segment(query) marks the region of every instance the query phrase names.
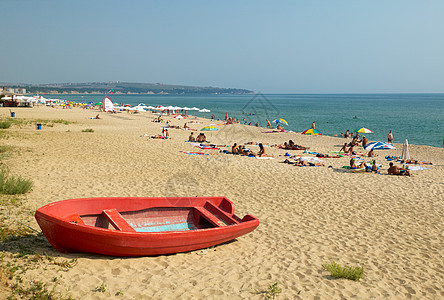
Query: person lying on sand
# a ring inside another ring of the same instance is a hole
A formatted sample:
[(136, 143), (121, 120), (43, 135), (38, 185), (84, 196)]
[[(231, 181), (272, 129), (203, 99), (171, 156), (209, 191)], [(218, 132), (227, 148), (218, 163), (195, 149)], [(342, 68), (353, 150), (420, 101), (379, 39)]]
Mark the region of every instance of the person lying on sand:
[(243, 146), (241, 147), (239, 147), (238, 152), (240, 155), (249, 156), (253, 155), (254, 157), (254, 153), (250, 150), (246, 148)]
[(301, 158), (300, 158), (295, 162), (295, 166), (323, 166), (325, 165), (321, 162), (308, 162)]
[(149, 137), (152, 139), (166, 139), (166, 137), (162, 135), (154, 135)]
[(282, 144), (278, 144), (270, 146), (273, 147), (277, 147), (281, 149), (292, 150), (307, 150), (311, 148), (295, 144), (292, 140), (289, 140), (289, 143), (285, 142)]
[(388, 170), (388, 174), (391, 175), (400, 175), (411, 176), (411, 175), (410, 171), (399, 167), (394, 165), (393, 162), (390, 162), (389, 165), (390, 166)]
[(428, 165), (432, 165), (432, 163), (430, 162), (420, 161), (408, 159), (406, 160), (402, 160), (400, 161), (401, 163), (412, 164)]

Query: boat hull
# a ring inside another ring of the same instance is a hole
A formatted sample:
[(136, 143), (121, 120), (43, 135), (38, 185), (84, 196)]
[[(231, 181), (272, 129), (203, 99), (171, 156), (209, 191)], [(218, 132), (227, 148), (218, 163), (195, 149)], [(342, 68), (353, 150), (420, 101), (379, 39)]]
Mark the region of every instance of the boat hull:
[[(177, 198), (93, 198), (65, 200), (49, 204), (37, 210), (35, 216), (37, 221), (45, 236), (54, 248), (63, 253), (72, 252), (85, 252), (116, 256), (149, 256), (191, 251), (216, 245), (226, 242), (253, 231), (259, 224), (259, 220), (251, 215), (245, 216), (242, 220), (234, 214), (234, 208), (231, 201), (223, 197), (211, 197)], [(158, 230), (160, 224), (164, 226), (167, 222), (169, 230), (154, 232), (139, 232), (135, 230), (146, 230), (147, 222), (152, 226), (153, 220), (157, 220), (153, 230)], [(183, 223), (183, 219), (192, 225), (193, 229), (180, 230), (170, 226)], [(145, 223), (144, 227), (138, 227), (140, 223)], [(181, 213), (174, 212), (181, 207)], [(108, 216), (109, 222), (104, 218)]]

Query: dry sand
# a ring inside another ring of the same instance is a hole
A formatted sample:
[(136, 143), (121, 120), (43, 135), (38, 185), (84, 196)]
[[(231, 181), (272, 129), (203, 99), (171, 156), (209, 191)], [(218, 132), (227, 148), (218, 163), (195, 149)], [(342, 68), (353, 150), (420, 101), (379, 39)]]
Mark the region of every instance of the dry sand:
[[(32, 214), (36, 209), (51, 202), (70, 198), (110, 196), (225, 196), (234, 202), (237, 216), (251, 214), (260, 219), (261, 224), (255, 231), (232, 242), (206, 250), (158, 257), (118, 258), (87, 254), (61, 254), (54, 250), (43, 237), (30, 245), (27, 239), (2, 244), (4, 262), (19, 251), (15, 248), (25, 243), (39, 254), (46, 254), (63, 259), (78, 258), (78, 264), (65, 273), (44, 263), (21, 274), (24, 285), (36, 280), (54, 285), (51, 279), (58, 275), (57, 291), (70, 294), (76, 299), (104, 299), (113, 296), (121, 289), (123, 299), (264, 299), (264, 294), (256, 294), (277, 281), (282, 292), (277, 299), (382, 299), (444, 299), (444, 154), (444, 149), (425, 146), (410, 145), (411, 158), (434, 162), (429, 170), (415, 171), (412, 177), (386, 175), (388, 163), (382, 158), (386, 155), (400, 155), (402, 144), (395, 144), (399, 150), (378, 152), (377, 162), (385, 165), (382, 174), (350, 173), (340, 167), (348, 164), (348, 158), (324, 159), (325, 167), (295, 167), (281, 162), (286, 151), (268, 147), (266, 151), (276, 157), (272, 161), (221, 154), (216, 150), (202, 150), (211, 156), (190, 156), (178, 151), (201, 151), (184, 142), (190, 132), (171, 128), (169, 140), (148, 139), (144, 134), (152, 135), (161, 133), (160, 124), (151, 122), (155, 115), (150, 113), (133, 114), (121, 113), (115, 115), (101, 114), (102, 120), (88, 119), (98, 112), (88, 110), (36, 107), (15, 109), (16, 117), (29, 120), (42, 119), (60, 119), (75, 122), (67, 125), (57, 123), (38, 131), (33, 123), (8, 129), (11, 134), (1, 142), (16, 147), (16, 153), (4, 161), (13, 174), (33, 179), (34, 187), (25, 197), (22, 205), (27, 212), (17, 216), (38, 229)], [(304, 136), (298, 133), (261, 133), (264, 129), (239, 125), (231, 125), (206, 134), (209, 141), (220, 144), (244, 143), (250, 141), (269, 143), (281, 143), (290, 139), (315, 151), (323, 153), (339, 149), (344, 139), (322, 136)], [(364, 266), (364, 276), (359, 282), (332, 279), (320, 266), (333, 260), (343, 265)], [(200, 124), (189, 124), (190, 120), (172, 120), (172, 125), (182, 125), (186, 122), (193, 128), (199, 129), (212, 121), (199, 119)], [(104, 293), (92, 291), (103, 283), (107, 285)], [(9, 116), (9, 110), (1, 108), (2, 117)], [(88, 128), (94, 129), (94, 133), (80, 132)]]

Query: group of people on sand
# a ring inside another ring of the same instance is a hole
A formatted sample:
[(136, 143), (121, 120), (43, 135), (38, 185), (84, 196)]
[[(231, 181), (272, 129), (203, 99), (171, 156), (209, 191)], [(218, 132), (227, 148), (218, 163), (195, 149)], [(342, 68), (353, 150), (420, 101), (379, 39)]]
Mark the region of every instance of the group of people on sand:
[[(261, 143), (256, 144), (259, 146), (259, 151), (256, 153), (255, 153), (249, 149), (244, 146), (240, 145), (237, 145), (237, 143), (234, 143), (231, 149), (231, 154), (235, 154), (247, 156), (262, 157), (272, 157), (272, 156), (265, 153), (265, 149), (263, 144)], [(249, 143), (252, 144), (254, 143)]]
[(295, 144), (292, 140), (289, 140), (289, 143), (285, 142), (282, 144), (272, 145), (272, 147), (277, 147), (281, 149), (292, 150), (307, 150), (311, 148)]
[(197, 142), (202, 143), (207, 142), (206, 137), (204, 133), (200, 133), (197, 137), (195, 137), (193, 132), (189, 135), (188, 141), (193, 142)]
[[(363, 156), (366, 154), (355, 152), (355, 147), (359, 146), (360, 143), (363, 147), (368, 144), (368, 139), (364, 136), (360, 141), (357, 133), (357, 135), (353, 137), (352, 141), (348, 143), (344, 143), (344, 144), (339, 151), (340, 152), (352, 155), (358, 155)], [(367, 154), (368, 157), (372, 157), (376, 156), (373, 149), (371, 149)]]

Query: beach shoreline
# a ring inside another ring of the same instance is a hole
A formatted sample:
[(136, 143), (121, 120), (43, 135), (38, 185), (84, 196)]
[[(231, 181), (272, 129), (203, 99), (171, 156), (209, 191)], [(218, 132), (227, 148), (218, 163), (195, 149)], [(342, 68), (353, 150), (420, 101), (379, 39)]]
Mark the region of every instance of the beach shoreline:
[[(275, 158), (265, 160), (224, 154), (216, 150), (200, 150), (186, 142), (191, 131), (171, 129), (169, 139), (150, 139), (149, 136), (161, 134), (162, 123), (151, 122), (157, 115), (148, 112), (133, 114), (125, 112), (114, 114), (100, 113), (101, 119), (90, 119), (100, 112), (78, 108), (66, 109), (41, 106), (32, 108), (14, 108), (17, 119), (27, 120), (6, 130), (1, 142), (15, 149), (3, 161), (12, 174), (32, 179), (34, 183), (32, 191), (21, 197), (21, 207), (2, 206), (2, 211), (10, 213), (33, 228), (39, 229), (31, 212), (51, 202), (75, 198), (106, 197), (225, 196), (234, 203), (237, 215), (251, 214), (260, 219), (261, 224), (255, 231), (232, 242), (208, 249), (202, 255), (196, 251), (167, 256), (132, 258), (119, 258), (85, 254), (60, 254), (43, 238), (25, 238), (1, 243), (3, 258), (0, 266), (4, 267), (25, 247), (42, 256), (47, 255), (66, 260), (76, 259), (76, 266), (59, 273), (58, 267), (45, 261), (20, 274), (24, 286), (35, 280), (56, 286), (57, 292), (71, 294), (75, 299), (84, 298), (105, 299), (122, 290), (123, 298), (169, 299), (178, 298), (190, 299), (219, 298), (263, 299), (263, 294), (255, 293), (278, 281), (284, 299), (343, 298), (412, 298), (431, 299), (444, 297), (443, 264), (444, 149), (430, 146), (410, 145), (410, 156), (418, 160), (430, 161), (434, 164), (426, 170), (414, 171), (412, 177), (387, 175), (388, 162), (384, 159), (385, 155), (401, 155), (402, 144), (395, 144), (397, 149), (377, 153), (376, 162), (383, 165), (382, 174), (351, 173), (341, 167), (349, 164), (349, 157), (323, 159), (324, 167), (296, 167), (283, 163), (286, 153), (308, 156), (301, 151), (291, 151), (270, 147), (265, 150)], [(236, 124), (226, 126), (220, 125), (218, 131), (205, 133), (208, 140), (226, 150), (234, 143), (262, 142), (269, 145), (280, 144), (290, 139), (319, 153), (328, 153), (339, 150), (345, 139), (340, 137), (302, 135), (298, 133), (262, 133), (264, 128)], [(364, 266), (364, 277), (358, 282), (346, 280), (333, 280), (320, 266), (333, 260), (343, 264)], [(219, 122), (196, 117), (180, 120), (164, 116), (173, 125), (182, 126), (185, 122), (198, 133), (202, 127)], [(9, 118), (9, 108), (0, 108), (2, 119)], [(108, 288), (103, 292), (93, 292), (103, 282)], [(195, 151), (210, 155), (186, 155)], [(12, 221), (7, 221), (12, 227), (21, 227)], [(50, 122), (64, 119), (67, 124)], [(36, 129), (36, 123), (42, 123), (41, 131)], [(258, 146), (250, 145), (256, 153)], [(24, 265), (25, 258), (17, 258)], [(88, 128), (94, 132), (81, 132)], [(58, 277), (56, 284), (50, 280)]]

